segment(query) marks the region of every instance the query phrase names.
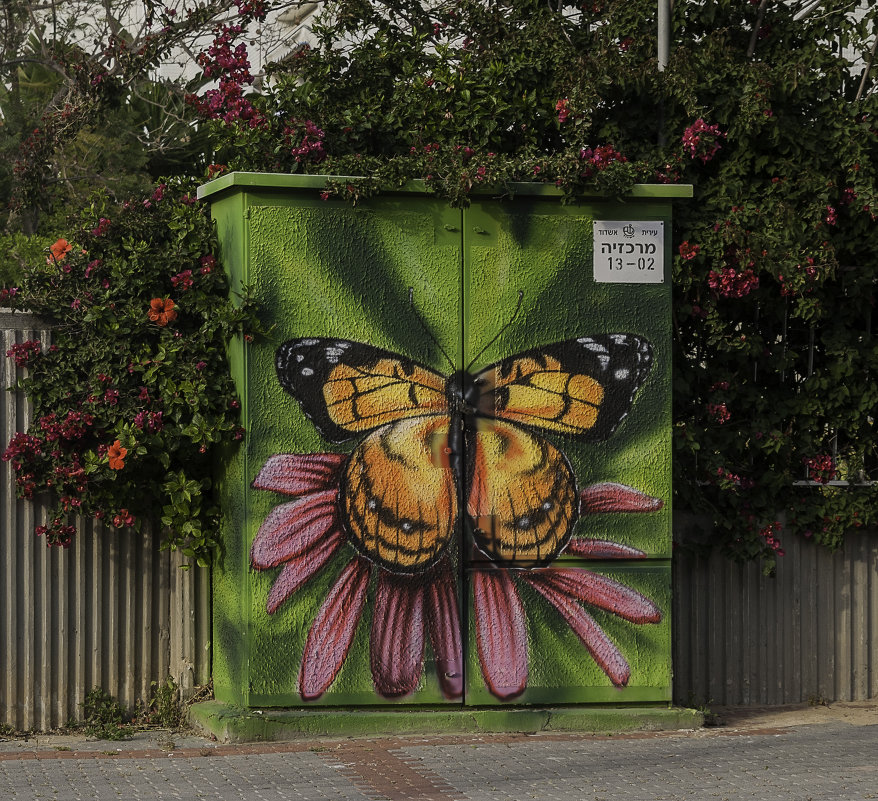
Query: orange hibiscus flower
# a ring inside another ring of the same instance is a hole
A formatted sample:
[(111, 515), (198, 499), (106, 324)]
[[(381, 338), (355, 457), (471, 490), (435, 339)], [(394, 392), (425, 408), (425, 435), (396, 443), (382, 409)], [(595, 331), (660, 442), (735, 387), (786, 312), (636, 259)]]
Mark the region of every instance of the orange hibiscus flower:
[(164, 326), (176, 319), (177, 313), (174, 308), (175, 304), (172, 299), (153, 298), (150, 302), (150, 308), (148, 312), (149, 319), (160, 326)]
[(60, 262), (64, 260), (69, 252), (72, 250), (72, 245), (65, 239), (61, 238), (56, 241), (49, 249), (51, 256), (47, 259), (47, 263), (51, 264), (53, 260), (56, 262)]
[(120, 440), (115, 440), (108, 450), (109, 464), (110, 468), (116, 470), (122, 469), (124, 466), (124, 459), (128, 452), (126, 448), (122, 447)]

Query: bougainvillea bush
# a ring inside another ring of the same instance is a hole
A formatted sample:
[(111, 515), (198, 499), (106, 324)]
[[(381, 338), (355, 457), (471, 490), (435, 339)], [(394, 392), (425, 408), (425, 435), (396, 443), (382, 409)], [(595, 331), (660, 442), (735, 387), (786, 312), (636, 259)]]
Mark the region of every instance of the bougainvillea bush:
[(18, 494), (26, 499), (43, 490), (53, 489), (58, 503), (47, 524), (36, 528), (49, 544), (68, 546), (74, 533), (70, 518), (74, 513), (95, 517), (116, 528), (139, 525), (143, 519), (160, 517), (166, 532), (166, 544), (203, 563), (217, 541), (219, 511), (210, 495), (215, 449), (242, 439), (237, 402), (224, 347), (231, 336), (257, 327), (247, 299), (232, 303), (224, 273), (217, 263), (215, 239), (207, 211), (194, 198), (194, 186), (159, 185), (149, 198), (123, 204), (93, 204), (72, 222), (69, 233), (49, 247), (43, 263), (32, 265), (21, 288), (0, 291), (3, 304), (28, 309), (52, 324), (51, 342), (29, 341), (14, 345), (6, 355), (28, 371), (19, 384), (34, 405), (31, 428), (13, 436), (2, 457), (13, 465)]
[[(676, 205), (674, 238), (675, 340), (675, 487), (677, 507), (708, 515), (696, 538), (739, 556), (776, 559), (788, 537), (803, 536), (836, 548), (847, 530), (875, 523), (878, 470), (874, 417), (878, 396), (878, 350), (871, 335), (878, 248), (876, 173), (878, 129), (871, 54), (878, 8), (855, 11), (848, 2), (709, 0), (674, 3), (670, 57), (664, 71), (657, 64), (655, 0), (597, 0), (593, 2), (498, 0), (335, 0), (324, 3), (313, 46), (298, 47), (257, 81), (241, 39), (264, 14), (268, 4), (239, 3), (237, 19), (216, 26), (212, 45), (198, 58), (212, 87), (190, 100), (211, 130), (216, 161), (231, 169), (301, 172), (360, 178), (331, 181), (324, 194), (356, 199), (417, 177), (431, 190), (460, 206), (478, 189), (506, 195), (512, 181), (546, 181), (561, 188), (567, 201), (582, 192), (622, 194), (636, 182), (692, 183), (696, 197)], [(174, 285), (145, 295), (183, 302)], [(131, 448), (121, 430), (103, 445)], [(168, 315), (177, 307), (160, 306), (153, 312)]]
[(360, 181), (335, 181), (324, 195), (358, 196), (417, 177), (454, 204), (465, 204), (473, 190), (509, 191), (508, 182), (519, 180), (554, 182), (570, 199), (581, 192), (621, 193), (637, 181), (693, 183), (694, 201), (678, 203), (675, 212), (675, 480), (677, 508), (703, 513), (691, 543), (720, 544), (731, 554), (774, 562), (789, 536), (803, 536), (837, 548), (846, 531), (875, 523), (878, 470), (874, 416), (878, 398), (878, 347), (871, 335), (878, 240), (875, 175), (878, 123), (870, 69), (875, 8), (857, 16), (848, 4), (828, 1), (805, 15), (805, 2), (687, 2), (674, 4), (671, 55), (664, 71), (657, 69), (656, 4), (650, 0), (574, 3), (462, 0), (444, 5), (404, 0), (337, 0), (315, 28), (318, 43), (275, 66), (262, 96), (214, 98), (210, 110), (220, 160), (235, 168), (366, 176)]

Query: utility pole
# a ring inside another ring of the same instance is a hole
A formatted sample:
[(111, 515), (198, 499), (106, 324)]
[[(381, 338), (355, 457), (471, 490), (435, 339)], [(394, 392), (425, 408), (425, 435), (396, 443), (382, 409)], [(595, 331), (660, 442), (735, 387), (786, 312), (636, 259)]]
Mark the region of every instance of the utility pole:
[[(657, 39), (657, 67), (659, 72), (664, 72), (669, 59), (671, 26), (671, 6), (672, 0), (657, 0), (657, 18), (658, 22)], [(664, 102), (660, 98), (658, 128), (658, 145), (663, 147), (666, 143), (666, 137), (664, 131), (665, 116), (664, 111)]]

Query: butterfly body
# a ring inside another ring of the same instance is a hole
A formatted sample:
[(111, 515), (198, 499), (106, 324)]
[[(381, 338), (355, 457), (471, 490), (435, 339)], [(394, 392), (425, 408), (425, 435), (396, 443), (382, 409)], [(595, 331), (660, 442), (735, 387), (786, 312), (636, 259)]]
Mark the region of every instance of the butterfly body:
[(558, 556), (570, 540), (578, 514), (578, 492), (575, 474), (565, 454), (543, 436), (542, 431), (590, 440), (607, 438), (624, 418), (652, 363), (650, 343), (635, 334), (608, 334), (557, 342), (502, 360), (475, 373), (459, 369), (447, 377), (398, 354), (354, 341), (310, 338), (287, 341), (277, 351), (276, 366), (281, 385), (293, 395), (324, 437), (336, 443), (363, 436), (349, 457), (339, 491), (339, 507), (352, 543), (360, 552), (392, 572), (413, 573), (429, 570), (446, 551), (462, 521), (479, 550), (490, 560), (514, 562), (517, 567), (540, 567)]

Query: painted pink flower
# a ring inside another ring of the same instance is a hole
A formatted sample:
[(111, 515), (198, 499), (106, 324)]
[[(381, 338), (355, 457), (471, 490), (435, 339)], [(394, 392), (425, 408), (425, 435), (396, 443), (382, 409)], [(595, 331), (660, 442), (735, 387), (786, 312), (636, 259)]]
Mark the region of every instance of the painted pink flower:
[[(601, 669), (616, 687), (625, 687), (630, 677), (630, 667), (621, 652), (581, 604), (586, 604), (611, 613), (634, 624), (658, 623), (662, 618), (661, 612), (653, 602), (638, 592), (612, 579), (581, 568), (550, 567), (534, 569), (519, 569), (497, 563), (473, 570), (473, 598), (477, 646), (482, 674), (487, 687), (494, 696), (502, 700), (512, 700), (526, 689), (528, 678), (527, 616), (517, 588), (523, 583), (531, 587), (559, 612)], [(580, 493), (580, 514), (616, 512), (652, 512), (662, 508), (663, 501), (621, 484), (601, 483), (588, 487)], [(564, 549), (565, 553), (583, 559), (638, 559), (646, 557), (643, 551), (606, 540), (573, 537)]]
[[(442, 691), (449, 699), (463, 696), (462, 646), (456, 584), (447, 554), (426, 571), (416, 574), (393, 573), (357, 552), (343, 568), (314, 619), (306, 640), (299, 676), (299, 693), (304, 700), (316, 700), (329, 688), (344, 664), (364, 609), (373, 572), (377, 573), (370, 636), (370, 664), (374, 687), (385, 698), (399, 698), (415, 691), (423, 671), (425, 636), (429, 636)], [(251, 547), (251, 565), (258, 570), (282, 567), (267, 597), (267, 611), (272, 614), (325, 566), (348, 542), (339, 507), (339, 484), (347, 455), (327, 454), (280, 454), (270, 457), (254, 481), (253, 488), (277, 492), (294, 499), (275, 507), (264, 520)]]

